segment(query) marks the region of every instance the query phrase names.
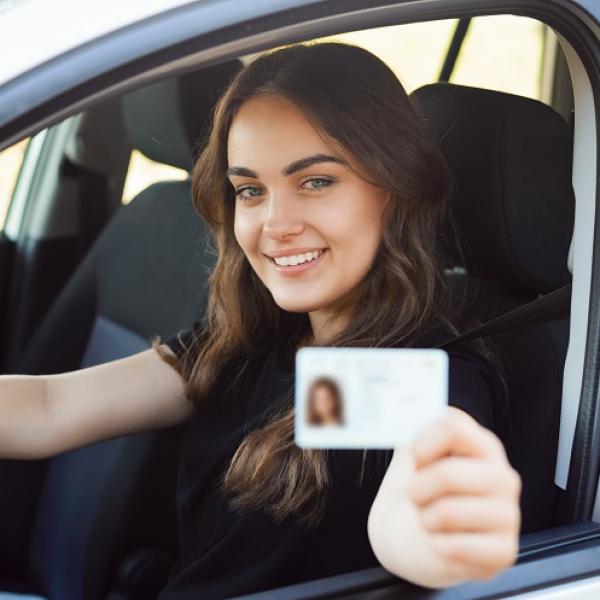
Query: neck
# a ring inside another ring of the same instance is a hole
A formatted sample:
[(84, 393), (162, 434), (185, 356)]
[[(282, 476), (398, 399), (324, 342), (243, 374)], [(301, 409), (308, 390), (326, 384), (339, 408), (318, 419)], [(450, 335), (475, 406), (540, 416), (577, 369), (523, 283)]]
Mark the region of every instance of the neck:
[(336, 315), (322, 311), (316, 311), (309, 312), (312, 333), (308, 337), (310, 343), (305, 345), (324, 345), (344, 328), (346, 324), (346, 319), (340, 315)]

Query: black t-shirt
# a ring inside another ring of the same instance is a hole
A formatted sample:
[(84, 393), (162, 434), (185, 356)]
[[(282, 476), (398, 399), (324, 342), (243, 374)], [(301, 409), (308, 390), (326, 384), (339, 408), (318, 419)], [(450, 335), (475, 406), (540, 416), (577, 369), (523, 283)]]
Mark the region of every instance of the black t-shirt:
[[(265, 412), (294, 385), (294, 350), (285, 340), (276, 340), (271, 350), (259, 360), (250, 361), (236, 378), (225, 372), (219, 377), (209, 402), (191, 418), (184, 438), (178, 478), (177, 500), (180, 553), (167, 584), (159, 596), (159, 600), (225, 598), (379, 565), (370, 547), (367, 534), (367, 519), (370, 508), (391, 457), (391, 450), (367, 450), (362, 483), (358, 479), (363, 463), (363, 450), (328, 450), (326, 454), (332, 482), (324, 516), (316, 529), (309, 529), (291, 516), (276, 524), (266, 511), (233, 512), (216, 488), (216, 482), (246, 434), (266, 423)], [(449, 403), (463, 409), (488, 428), (494, 429), (494, 373), (464, 345), (445, 347), (449, 355)], [(182, 352), (179, 336), (187, 345), (201, 325), (197, 320), (192, 327), (164, 341), (179, 356)]]

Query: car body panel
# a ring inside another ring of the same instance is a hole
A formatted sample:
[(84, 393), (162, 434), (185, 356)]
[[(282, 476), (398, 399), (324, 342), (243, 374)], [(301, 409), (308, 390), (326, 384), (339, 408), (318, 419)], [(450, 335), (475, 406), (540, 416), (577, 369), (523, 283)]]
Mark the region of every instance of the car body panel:
[(29, 0), (13, 1), (9, 0), (0, 6), (0, 85), (13, 78), (55, 57), (116, 30), (184, 4), (188, 4), (193, 0), (146, 0), (142, 2), (123, 2), (119, 0), (107, 0), (103, 2), (79, 2), (75, 0), (57, 0), (50, 2), (43, 0)]
[[(431, 0), (426, 11), (422, 2), (331, 2), (266, 0), (255, 3), (240, 0), (172, 1), (155, 0), (121, 9), (119, 1), (107, 0), (97, 11), (116, 12), (111, 18), (101, 18), (78, 31), (70, 24), (60, 47), (53, 44), (62, 32), (60, 16), (70, 9), (93, 20), (89, 6), (65, 0), (45, 4), (43, 0), (28, 0), (0, 14), (0, 28), (8, 23), (13, 31), (11, 38), (0, 36), (0, 56), (9, 51), (17, 55), (28, 42), (28, 37), (16, 34), (24, 26), (33, 36), (54, 18), (57, 25), (50, 37), (10, 65), (0, 64), (0, 148), (60, 120), (103, 96), (120, 93), (141, 83), (161, 77), (168, 71), (182, 71), (192, 63), (186, 55), (192, 50), (207, 61), (227, 55), (233, 56), (244, 50), (270, 47), (281, 39), (278, 35), (300, 38), (310, 24), (321, 18), (320, 31), (366, 26), (366, 5), (378, 7), (369, 16), (368, 25), (383, 24), (390, 14), (409, 19), (411, 14), (429, 18), (452, 11), (458, 15), (474, 8), (495, 13), (511, 5), (516, 12), (541, 7), (540, 2), (459, 2)], [(426, 591), (397, 580), (380, 568), (249, 596), (255, 600), (270, 598), (377, 598), (487, 598), (508, 595), (528, 598), (580, 598), (599, 589), (600, 555), (600, 535), (597, 525), (577, 523), (567, 527), (563, 532), (552, 531), (547, 539), (531, 538), (524, 540), (521, 563), (490, 582), (468, 584), (437, 592)], [(549, 9), (582, 12), (596, 24), (600, 22), (600, 3), (595, 0), (549, 0), (543, 3)], [(587, 393), (591, 398), (596, 392), (595, 371), (587, 364)], [(587, 361), (597, 360), (597, 347), (587, 345)], [(30, 22), (34, 14), (40, 23), (32, 29)], [(596, 266), (596, 282), (600, 284), (600, 267)], [(588, 475), (597, 484), (597, 471)], [(348, 14), (333, 19), (337, 10)], [(586, 193), (593, 201), (596, 190)], [(538, 590), (553, 586), (552, 592)]]

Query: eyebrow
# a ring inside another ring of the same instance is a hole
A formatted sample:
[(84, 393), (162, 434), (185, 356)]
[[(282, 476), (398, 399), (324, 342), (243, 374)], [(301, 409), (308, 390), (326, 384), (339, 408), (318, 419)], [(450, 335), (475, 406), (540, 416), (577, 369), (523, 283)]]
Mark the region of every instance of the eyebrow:
[[(282, 173), (284, 176), (288, 176), (298, 171), (306, 168), (315, 164), (329, 162), (333, 162), (338, 164), (347, 165), (346, 161), (336, 156), (318, 153), (295, 161), (291, 163), (282, 169)], [(245, 167), (238, 167), (234, 166), (227, 169), (226, 176), (244, 176), (258, 179), (258, 174), (254, 171)]]

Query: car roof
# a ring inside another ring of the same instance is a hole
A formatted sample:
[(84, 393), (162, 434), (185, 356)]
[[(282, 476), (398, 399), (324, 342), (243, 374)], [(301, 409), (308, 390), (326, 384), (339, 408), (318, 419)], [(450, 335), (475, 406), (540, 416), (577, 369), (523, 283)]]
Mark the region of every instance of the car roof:
[(180, 6), (193, 3), (195, 0), (145, 0), (141, 2), (125, 2), (121, 0), (104, 0), (100, 2), (83, 2), (76, 0), (10, 0), (0, 3), (0, 85), (50, 59), (92, 40), (137, 22)]

